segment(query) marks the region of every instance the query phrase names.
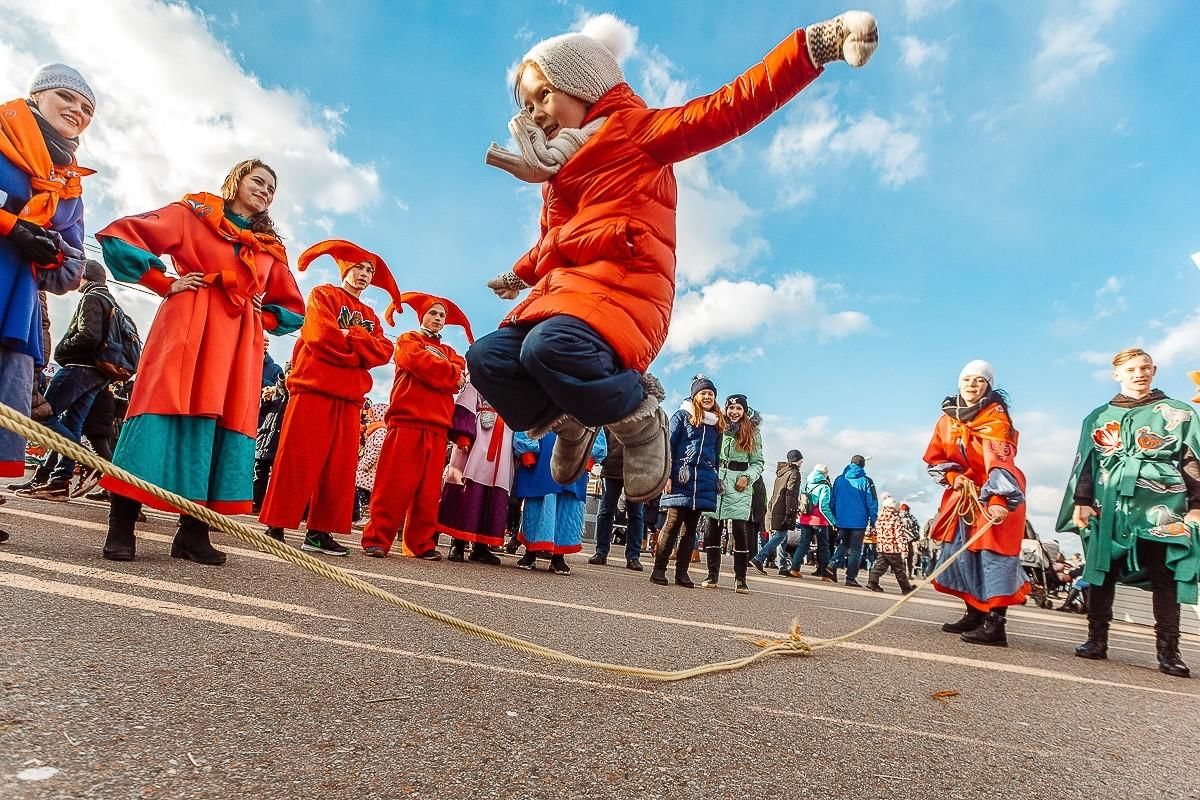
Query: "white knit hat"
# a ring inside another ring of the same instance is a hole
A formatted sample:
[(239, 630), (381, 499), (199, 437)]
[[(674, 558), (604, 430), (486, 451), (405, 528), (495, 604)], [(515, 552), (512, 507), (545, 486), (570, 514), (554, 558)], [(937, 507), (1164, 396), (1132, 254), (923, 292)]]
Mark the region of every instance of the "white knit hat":
[(32, 78), (28, 91), (30, 95), (42, 91), (60, 88), (72, 90), (84, 96), (94, 108), (96, 101), (94, 92), (78, 71), (71, 67), (60, 63), (52, 63), (41, 66)]
[(995, 388), (995, 371), (993, 366), (987, 361), (976, 359), (967, 363), (960, 372), (959, 381), (968, 376), (976, 376), (981, 377), (986, 380), (990, 388)]
[(546, 39), (536, 44), (524, 57), (523, 61), (531, 61), (539, 67), (546, 78), (554, 87), (590, 104), (595, 103), (612, 88), (626, 80), (613, 52), (601, 42), (583, 33), (567, 33)]

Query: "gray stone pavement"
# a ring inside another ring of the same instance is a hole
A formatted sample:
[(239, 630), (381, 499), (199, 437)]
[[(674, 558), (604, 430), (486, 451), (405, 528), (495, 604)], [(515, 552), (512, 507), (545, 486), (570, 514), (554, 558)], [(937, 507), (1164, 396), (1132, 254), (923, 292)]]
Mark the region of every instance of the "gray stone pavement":
[[(1197, 726), (1200, 684), (1156, 672), (1151, 631), (1118, 625), (1108, 663), (1084, 662), (1070, 654), (1086, 630), (1082, 618), (1028, 607), (1011, 612), (1009, 649), (971, 647), (936, 627), (959, 614), (960, 605), (932, 592), (919, 594), (900, 614), (847, 646), (762, 662), (746, 670), (664, 686), (542, 662), (398, 611), (215, 535), (231, 558), (224, 568), (203, 567), (168, 558), (173, 520), (155, 513), (139, 530), (139, 560), (123, 565), (99, 559), (107, 509), (98, 504), (41, 502), (12, 497), (0, 510), (0, 526), (13, 534), (0, 549), (0, 793), (1, 798), (743, 798), (760, 797), (945, 798), (1200, 797)], [(571, 557), (572, 576), (480, 565), (364, 559), (358, 551), (337, 562), (416, 602), (581, 655), (624, 663), (669, 668), (743, 656), (755, 650), (746, 639), (785, 633), (794, 617), (813, 639), (835, 636), (860, 625), (899, 598), (888, 577), (885, 596), (804, 579), (751, 576), (751, 595), (734, 595), (731, 575), (719, 591), (655, 586), (616, 559), (608, 567), (588, 567), (583, 555)], [(1184, 658), (1200, 669), (1200, 639), (1186, 637)]]

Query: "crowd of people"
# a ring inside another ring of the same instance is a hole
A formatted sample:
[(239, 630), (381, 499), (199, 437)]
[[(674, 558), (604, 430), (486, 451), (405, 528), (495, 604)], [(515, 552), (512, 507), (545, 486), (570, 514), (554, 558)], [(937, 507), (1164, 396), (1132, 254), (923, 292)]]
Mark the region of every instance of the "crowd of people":
[[(382, 256), (341, 238), (316, 243), (298, 257), (298, 270), (325, 256), (337, 265), (341, 280), (301, 293), (270, 212), (279, 176), (258, 158), (236, 163), (216, 193), (198, 191), (154, 210), (114, 220), (97, 232), (104, 264), (82, 258), (82, 178), (74, 152), (96, 109), (96, 96), (78, 71), (57, 63), (39, 69), (26, 96), (0, 106), (0, 276), (0, 400), (29, 414), (49, 351), (39, 293), (83, 290), (76, 317), (56, 352), (61, 368), (46, 390), (47, 425), (78, 442), (96, 398), (138, 362), (111, 462), (145, 481), (224, 514), (257, 514), (267, 533), (280, 541), (303, 524), (302, 549), (344, 557), (358, 517), (364, 556), (387, 558), (398, 542), (402, 556), (437, 562), (441, 533), (449, 540), (449, 558), (497, 565), (507, 531), (515, 531), (519, 567), (570, 574), (567, 556), (581, 550), (589, 474), (598, 464), (603, 483), (592, 564), (607, 563), (616, 513), (624, 503), (626, 568), (640, 572), (644, 529), (653, 530), (651, 582), (687, 587), (692, 559), (702, 561), (703, 587), (719, 588), (723, 555), (732, 555), (734, 592), (748, 593), (747, 568), (799, 577), (814, 542), (816, 576), (850, 586), (877, 591), (888, 570), (906, 594), (914, 571), (931, 572), (932, 546), (920, 558), (920, 526), (902, 502), (877, 490), (859, 454), (835, 477), (824, 464), (804, 475), (800, 450), (789, 451), (767, 493), (761, 417), (743, 392), (720, 399), (713, 379), (696, 375), (679, 410), (664, 413), (665, 387), (648, 372), (666, 337), (674, 294), (675, 186), (671, 165), (729, 142), (775, 112), (837, 60), (863, 66), (878, 43), (873, 17), (852, 12), (795, 31), (736, 81), (676, 108), (651, 109), (632, 91), (607, 46), (579, 32), (535, 44), (517, 68), (514, 91), (521, 108), (509, 125), (520, 151), (491, 147), (486, 162), (542, 188), (541, 239), (489, 286), (503, 301), (525, 296), (494, 331), (475, 341), (468, 317), (449, 298), (403, 290)], [(1195, 602), (1200, 545), (1192, 533), (1200, 517), (1200, 426), (1191, 407), (1152, 390), (1153, 362), (1141, 350), (1126, 350), (1112, 362), (1122, 393), (1086, 419), (1059, 528), (1085, 531), (1090, 636), (1077, 655), (1104, 659), (1115, 584), (1149, 585), (1154, 592), (1161, 670), (1186, 676), (1179, 654), (1179, 602)], [(1007, 398), (989, 362), (971, 361), (944, 402), (923, 461), (944, 495), (925, 539), (937, 543), (935, 589), (963, 601), (963, 617), (942, 627), (968, 644), (1005, 646), (1008, 607), (1023, 603), (1031, 588), (1019, 561), (1027, 495)], [(136, 559), (135, 527), (143, 506), (175, 511), (170, 501), (110, 475), (101, 481), (110, 506), (104, 559)], [(143, 345), (104, 285), (109, 277), (149, 289), (164, 298)], [(225, 563), (204, 522), (183, 514), (170, 556), (210, 566)], [(61, 500), (73, 466), (62, 458), (41, 466), (25, 489), (34, 496)], [(417, 326), (391, 340), (366, 293), (372, 286), (388, 295), (384, 321), (409, 307)], [(396, 369), (389, 400), (364, 412), (373, 369), (391, 361)], [(24, 441), (0, 432), (0, 475), (24, 475)], [(282, 370), (266, 354), (265, 335), (298, 334), (290, 363)], [(446, 325), (462, 326), (471, 347), (461, 355), (441, 337)]]

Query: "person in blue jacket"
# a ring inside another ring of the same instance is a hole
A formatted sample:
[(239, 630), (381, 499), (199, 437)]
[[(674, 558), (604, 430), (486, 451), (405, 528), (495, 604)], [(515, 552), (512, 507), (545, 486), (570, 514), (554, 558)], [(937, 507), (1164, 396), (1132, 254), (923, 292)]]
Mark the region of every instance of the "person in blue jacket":
[(605, 432), (601, 430), (592, 444), (591, 456), (584, 472), (571, 484), (560, 484), (553, 479), (550, 466), (557, 437), (553, 432), (535, 440), (522, 431), (514, 432), (512, 447), (517, 466), (512, 497), (525, 499), (518, 539), (525, 547), (525, 553), (516, 565), (522, 569), (535, 570), (538, 554), (550, 558), (550, 570), (556, 574), (569, 576), (572, 572), (564, 557), (582, 549), (588, 479), (593, 464), (604, 459), (607, 451)]
[(696, 375), (691, 384), (690, 397), (670, 418), (668, 439), (671, 452), (671, 466), (670, 477), (659, 504), (666, 512), (666, 520), (658, 536), (654, 564), (650, 579), (654, 584), (667, 585), (667, 566), (678, 539), (679, 549), (676, 561), (675, 584), (692, 589), (694, 585), (687, 572), (695, 544), (697, 527), (703, 512), (714, 512), (717, 506), (719, 448), (725, 421), (716, 402), (716, 389), (712, 381), (704, 375)]
[(861, 455), (854, 455), (842, 474), (834, 481), (831, 494), (831, 505), (840, 534), (838, 545), (831, 558), (827, 573), (835, 583), (837, 578), (837, 568), (844, 560), (847, 565), (845, 582), (847, 586), (861, 587), (856, 578), (861, 565), (863, 545), (866, 529), (876, 521), (878, 512), (878, 501), (875, 485), (865, 471), (865, 458)]

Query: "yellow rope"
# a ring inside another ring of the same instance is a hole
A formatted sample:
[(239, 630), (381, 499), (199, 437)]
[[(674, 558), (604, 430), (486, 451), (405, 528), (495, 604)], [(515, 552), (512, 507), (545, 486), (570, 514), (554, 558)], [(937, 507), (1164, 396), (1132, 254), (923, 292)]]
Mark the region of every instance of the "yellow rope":
[[(814, 651), (855, 637), (893, 615), (896, 610), (915, 595), (916, 591), (905, 596), (877, 618), (851, 633), (814, 645), (805, 641), (794, 623), (789, 638), (758, 641), (759, 651), (745, 657), (677, 670), (662, 670), (618, 664), (585, 658), (506, 634), (426, 607), (402, 598), (234, 520), (148, 482), (100, 458), (80, 445), (35, 422), (7, 405), (0, 403), (0, 427), (29, 440), (38, 442), (76, 461), (135, 487), (228, 534), (255, 548), (322, 577), (394, 606), (451, 627), (465, 634), (553, 662), (661, 682), (672, 682), (747, 667), (764, 658), (775, 655), (811, 655)], [(917, 586), (918, 591), (943, 571), (965, 550), (965, 546), (943, 563), (930, 577)], [(967, 543), (974, 543), (991, 524), (974, 535)], [(979, 504), (972, 485), (973, 503)]]

